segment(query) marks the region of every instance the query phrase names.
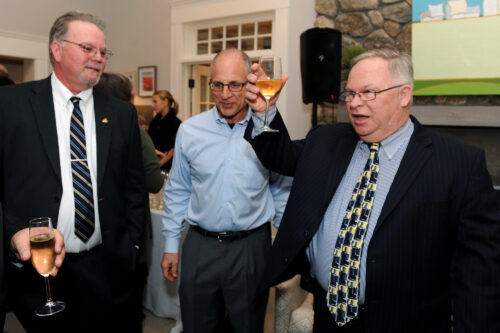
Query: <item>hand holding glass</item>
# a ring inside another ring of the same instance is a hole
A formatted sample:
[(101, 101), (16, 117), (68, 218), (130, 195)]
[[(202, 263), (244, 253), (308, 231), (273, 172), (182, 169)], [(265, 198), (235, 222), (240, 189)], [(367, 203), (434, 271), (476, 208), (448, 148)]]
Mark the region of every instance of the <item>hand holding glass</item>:
[(261, 95), (265, 98), (266, 102), (266, 107), (264, 121), (264, 125), (262, 128), (262, 132), (278, 132), (278, 130), (273, 129), (269, 127), (268, 121), (268, 117), (269, 101), (282, 87), (281, 71), (281, 61), (280, 57), (274, 56), (264, 56), (260, 58), (259, 64), (262, 69), (265, 73), (268, 79), (257, 80), (256, 85), (260, 90)]
[(49, 316), (55, 314), (64, 310), (66, 306), (64, 302), (52, 300), (51, 295), (49, 279), (50, 274), (54, 268), (54, 264), (56, 255), (54, 248), (55, 242), (54, 237), (54, 232), (50, 217), (41, 217), (30, 220), (29, 223), (30, 250), (31, 250), (32, 263), (37, 272), (45, 278), (46, 295), (47, 299), (46, 303), (35, 310), (35, 314), (39, 316)]

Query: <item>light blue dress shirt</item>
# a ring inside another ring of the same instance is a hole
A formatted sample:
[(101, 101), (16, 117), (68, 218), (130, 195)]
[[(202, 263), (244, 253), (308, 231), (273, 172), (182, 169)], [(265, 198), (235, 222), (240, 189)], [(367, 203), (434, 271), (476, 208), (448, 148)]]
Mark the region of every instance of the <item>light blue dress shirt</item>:
[(262, 165), (252, 147), (243, 137), (252, 112), (250, 107), (244, 120), (237, 123), (231, 128), (214, 107), (210, 110), (184, 121), (179, 128), (176, 138), (173, 162), (165, 188), (164, 196), (163, 233), (166, 239), (165, 252), (178, 253), (179, 245), (182, 232), (185, 228), (185, 221), (192, 225), (197, 225), (206, 230), (215, 232), (248, 230), (256, 228), (269, 221), (274, 220), (275, 225), (279, 226), (289, 193), (292, 179), (271, 172)]
[[(352, 192), (363, 170), (369, 155), (369, 147), (360, 140), (357, 145), (346, 172), (330, 204), (318, 229), (306, 251), (311, 265), (311, 275), (316, 279), (323, 289), (328, 290), (329, 279), (334, 248)], [(414, 128), (413, 123), (409, 120), (396, 132), (381, 142), (381, 146), (379, 154), (379, 163), (380, 169), (377, 182), (377, 187), (362, 254), (360, 269), (360, 304), (364, 304), (366, 281), (366, 261), (369, 244), (386, 198), (405, 152)]]

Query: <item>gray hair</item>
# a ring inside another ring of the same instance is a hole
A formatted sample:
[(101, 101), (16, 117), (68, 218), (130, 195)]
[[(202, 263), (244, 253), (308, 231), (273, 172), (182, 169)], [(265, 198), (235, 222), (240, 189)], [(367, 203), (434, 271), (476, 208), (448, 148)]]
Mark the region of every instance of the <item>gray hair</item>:
[(53, 41), (63, 41), (68, 31), (68, 26), (69, 22), (74, 21), (82, 21), (91, 23), (97, 26), (100, 30), (104, 32), (105, 28), (104, 22), (95, 16), (91, 14), (77, 11), (70, 11), (57, 18), (52, 27), (50, 31), (49, 38), (49, 55), (51, 63), (53, 64), (53, 56), (52, 51), (50, 47)]
[(216, 54), (211, 63), (210, 70), (210, 75), (212, 75), (213, 68), (216, 61), (220, 55), (234, 54), (238, 54), (242, 56), (242, 60), (246, 68), (247, 74), (251, 74), (251, 67), (252, 63), (248, 55), (244, 52), (240, 50), (233, 48), (229, 48), (224, 50), (223, 50)]
[(411, 58), (408, 54), (400, 52), (394, 49), (382, 48), (384, 49), (377, 49), (369, 50), (357, 56), (351, 60), (351, 68), (358, 63), (363, 60), (371, 58), (380, 58), (386, 60), (388, 63), (389, 72), (394, 75), (404, 80), (404, 82), (412, 86), (413, 88), (413, 67), (412, 63)]

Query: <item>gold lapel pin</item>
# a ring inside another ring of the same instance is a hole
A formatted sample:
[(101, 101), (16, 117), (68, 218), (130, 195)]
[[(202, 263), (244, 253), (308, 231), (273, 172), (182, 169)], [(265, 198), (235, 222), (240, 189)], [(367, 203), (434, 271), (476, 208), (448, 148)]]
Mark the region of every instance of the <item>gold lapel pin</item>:
[(102, 121), (102, 123), (106, 123), (104, 124), (108, 123), (108, 119), (107, 118), (103, 118)]

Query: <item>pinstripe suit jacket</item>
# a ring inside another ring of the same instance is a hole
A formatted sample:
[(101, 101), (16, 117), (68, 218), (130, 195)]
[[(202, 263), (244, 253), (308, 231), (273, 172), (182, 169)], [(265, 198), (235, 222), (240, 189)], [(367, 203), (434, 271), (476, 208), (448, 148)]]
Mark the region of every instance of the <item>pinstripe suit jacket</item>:
[[(365, 318), (366, 332), (450, 332), (452, 311), (454, 320), (454, 332), (500, 332), (500, 214), (490, 176), (486, 167), (484, 152), (480, 149), (423, 128), (413, 116), (415, 130), (389, 192), (367, 251)], [(318, 227), (347, 168), (359, 138), (349, 124), (320, 126), (310, 131), (305, 139), (291, 142), (281, 117), (278, 113), (271, 124), (279, 133), (263, 133), (252, 140), (250, 134), (254, 123), (249, 124), (245, 136), (252, 145), (263, 164), (269, 169), (295, 177), (288, 203), (278, 232), (261, 286), (265, 288), (285, 280), (297, 273), (302, 273), (302, 286), (311, 285), (308, 262), (304, 251)]]

